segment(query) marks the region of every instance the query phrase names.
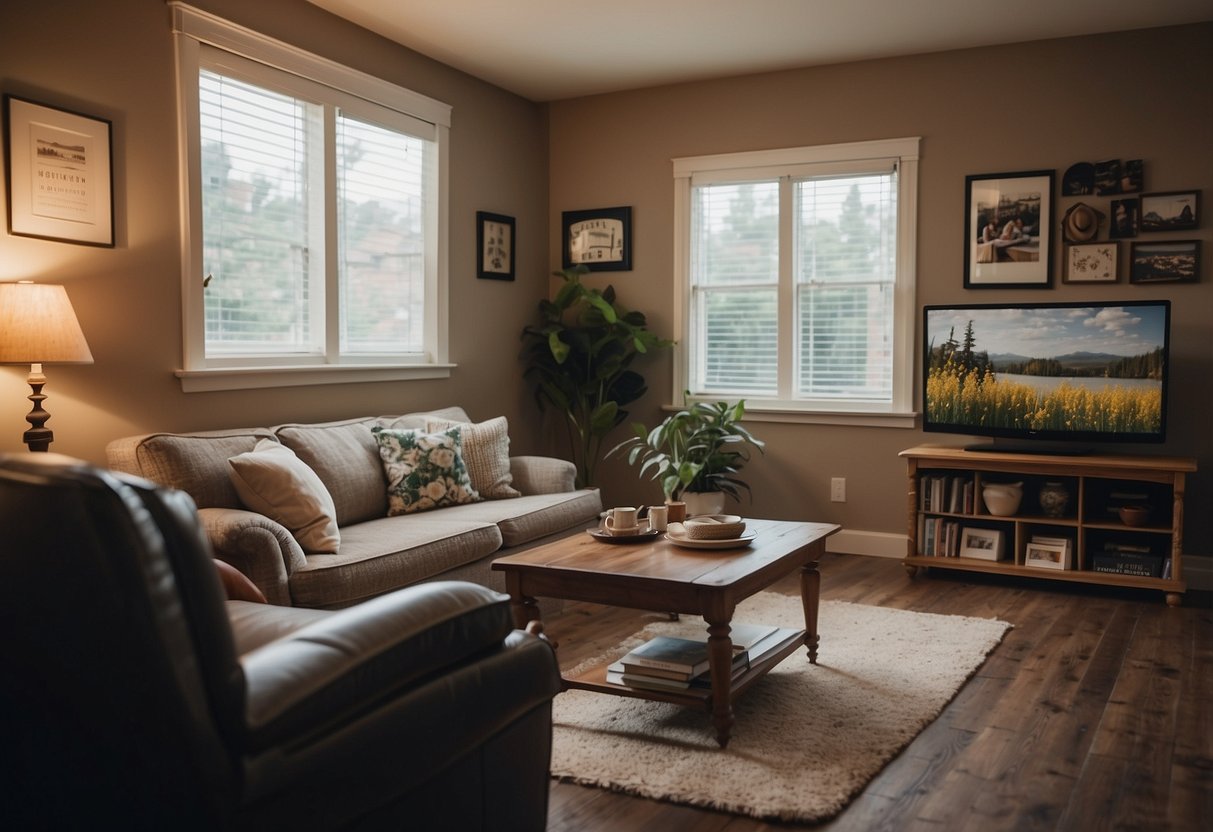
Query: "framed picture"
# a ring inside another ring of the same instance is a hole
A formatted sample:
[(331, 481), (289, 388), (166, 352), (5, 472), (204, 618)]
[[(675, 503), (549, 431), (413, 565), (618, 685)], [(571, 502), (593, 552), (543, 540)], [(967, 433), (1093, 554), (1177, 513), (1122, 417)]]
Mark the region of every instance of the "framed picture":
[(477, 265), (477, 277), (483, 279), (492, 279), (513, 281), (515, 277), (515, 218), (487, 212), (478, 211), (476, 215), (478, 260)]
[(1066, 246), (1065, 272), (1062, 280), (1067, 283), (1116, 282), (1118, 278), (1118, 243), (1113, 241), (1093, 243), (1073, 244)]
[(596, 210), (568, 211), (562, 213), (562, 252), (563, 268), (570, 268), (582, 265), (593, 271), (629, 271), (632, 267), (631, 234), (631, 207), (616, 207)]
[(14, 235), (108, 247), (114, 247), (111, 141), (111, 122), (8, 95), (4, 96), (8, 197), (8, 231)]
[(1140, 200), (1136, 198), (1111, 200), (1111, 223), (1109, 231), (1109, 236), (1114, 239), (1132, 238), (1137, 236), (1140, 220)]
[(1195, 282), (1199, 280), (1200, 270), (1200, 240), (1180, 240), (1157, 242), (1131, 242), (1130, 283)]
[(1003, 559), (1004, 555), (1004, 536), (1001, 530), (972, 527), (962, 528), (960, 544), (959, 556), (995, 561)]
[(1029, 541), (1025, 548), (1024, 565), (1030, 567), (1044, 568), (1062, 570), (1070, 568), (1069, 546), (1063, 542)]
[(1050, 288), (1052, 283), (1052, 201), (1054, 170), (975, 175), (966, 176), (965, 245), (964, 288)]
[(1144, 194), (1141, 197), (1141, 207), (1140, 230), (1144, 232), (1186, 230), (1195, 229), (1199, 226), (1199, 212), (1200, 190)]

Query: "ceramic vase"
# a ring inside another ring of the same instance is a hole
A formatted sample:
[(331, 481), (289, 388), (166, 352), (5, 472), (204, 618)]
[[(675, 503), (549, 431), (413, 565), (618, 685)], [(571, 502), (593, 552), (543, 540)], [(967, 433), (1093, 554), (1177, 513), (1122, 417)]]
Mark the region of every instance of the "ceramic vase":
[(1064, 517), (1070, 498), (1069, 490), (1064, 483), (1055, 481), (1046, 481), (1040, 489), (1039, 494), (1039, 502), (1042, 510), (1045, 515), (1052, 518)]

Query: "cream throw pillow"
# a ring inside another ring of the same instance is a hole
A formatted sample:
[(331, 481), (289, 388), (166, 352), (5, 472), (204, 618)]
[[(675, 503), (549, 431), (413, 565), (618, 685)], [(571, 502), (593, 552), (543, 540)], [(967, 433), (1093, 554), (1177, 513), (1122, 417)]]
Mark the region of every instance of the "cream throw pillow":
[(250, 510), (266, 515), (288, 529), (306, 554), (336, 554), (340, 541), (334, 503), (330, 494), (316, 473), (289, 448), (271, 439), (261, 439), (252, 450), (229, 459), (229, 476), (243, 504)]
[(504, 415), (479, 423), (462, 423), (432, 418), (427, 420), (426, 431), (434, 432), (457, 426), (462, 430), (462, 455), (468, 469), (472, 485), (483, 499), (498, 499), (518, 497), (522, 494), (512, 487), (512, 475), (510, 469), (508, 424)]

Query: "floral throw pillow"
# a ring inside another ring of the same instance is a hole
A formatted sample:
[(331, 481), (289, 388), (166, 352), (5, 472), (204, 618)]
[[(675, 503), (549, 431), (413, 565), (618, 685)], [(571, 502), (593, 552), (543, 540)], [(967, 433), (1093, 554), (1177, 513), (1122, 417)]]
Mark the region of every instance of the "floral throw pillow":
[(389, 516), (419, 512), (446, 506), (476, 502), (481, 499), (471, 484), (467, 468), (462, 457), (462, 438), (460, 428), (456, 427), (433, 433), (418, 430), (392, 429), (376, 426), (371, 429), (375, 435), (388, 483)]

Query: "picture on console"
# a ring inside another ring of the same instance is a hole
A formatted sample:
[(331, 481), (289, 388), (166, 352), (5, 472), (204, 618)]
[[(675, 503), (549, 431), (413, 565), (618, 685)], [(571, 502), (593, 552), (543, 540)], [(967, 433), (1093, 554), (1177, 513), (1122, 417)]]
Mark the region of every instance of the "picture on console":
[(1057, 438), (1076, 436), (1147, 441), (1164, 434), (1169, 306), (1164, 300), (1119, 304), (1059, 304), (990, 306), (928, 307), (924, 315), (925, 340), (924, 429), (987, 435)]

